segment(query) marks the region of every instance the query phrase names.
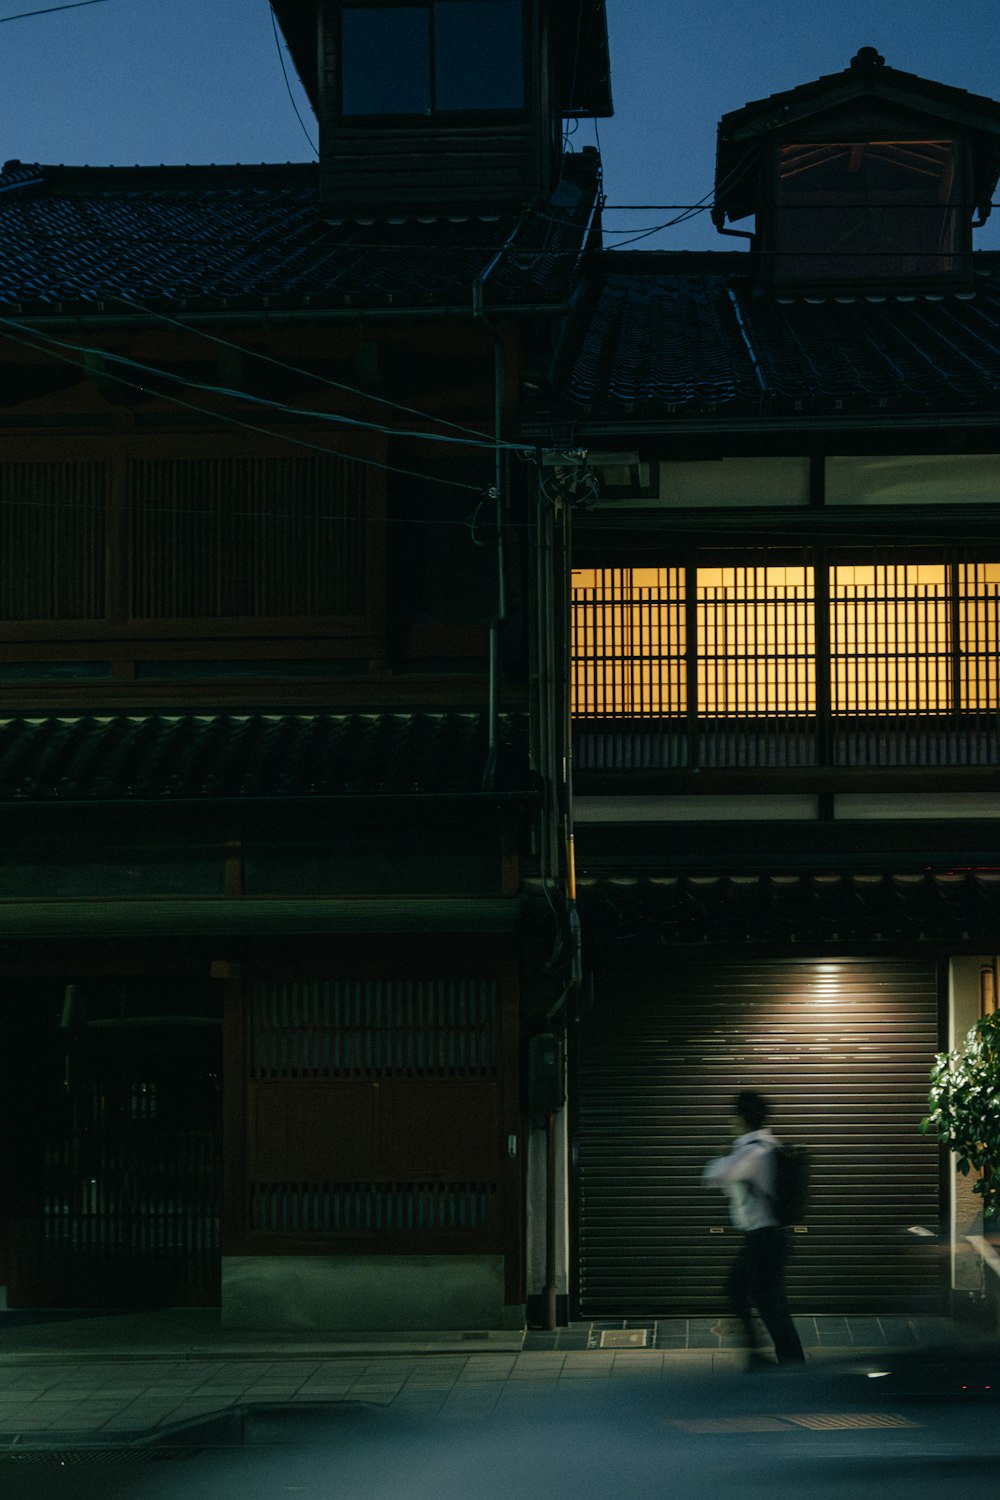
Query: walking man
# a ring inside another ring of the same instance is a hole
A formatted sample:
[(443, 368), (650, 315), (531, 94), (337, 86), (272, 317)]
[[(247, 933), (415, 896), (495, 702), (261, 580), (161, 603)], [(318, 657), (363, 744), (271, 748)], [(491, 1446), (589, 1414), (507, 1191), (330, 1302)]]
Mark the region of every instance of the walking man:
[(775, 1194), (777, 1140), (766, 1126), (769, 1106), (759, 1093), (745, 1090), (737, 1095), (734, 1108), (741, 1131), (728, 1155), (711, 1160), (704, 1169), (701, 1180), (705, 1186), (719, 1186), (728, 1197), (732, 1225), (743, 1232), (743, 1241), (730, 1272), (728, 1286), (731, 1305), (743, 1324), (750, 1352), (751, 1369), (769, 1363), (759, 1350), (753, 1311), (755, 1307), (773, 1342), (778, 1364), (802, 1363), (805, 1355), (789, 1311), (785, 1286), (785, 1272), (790, 1253), (792, 1229), (778, 1223)]

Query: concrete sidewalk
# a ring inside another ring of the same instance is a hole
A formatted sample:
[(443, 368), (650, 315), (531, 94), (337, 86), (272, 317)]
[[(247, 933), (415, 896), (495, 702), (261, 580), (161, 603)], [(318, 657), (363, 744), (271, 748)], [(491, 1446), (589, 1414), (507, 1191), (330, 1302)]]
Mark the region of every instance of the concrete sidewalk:
[[(734, 1373), (743, 1361), (736, 1330), (724, 1319), (664, 1319), (652, 1323), (580, 1324), (550, 1333), (266, 1334), (222, 1329), (217, 1311), (182, 1309), (140, 1313), (0, 1314), (0, 1447), (111, 1446), (174, 1436), (187, 1425), (252, 1406), (333, 1403), (387, 1407), (410, 1414), (481, 1417), (546, 1390), (681, 1380), (685, 1383)], [(943, 1342), (955, 1331), (947, 1319), (797, 1319), (810, 1363), (889, 1348), (911, 1348)], [(627, 1347), (642, 1334), (647, 1347)]]

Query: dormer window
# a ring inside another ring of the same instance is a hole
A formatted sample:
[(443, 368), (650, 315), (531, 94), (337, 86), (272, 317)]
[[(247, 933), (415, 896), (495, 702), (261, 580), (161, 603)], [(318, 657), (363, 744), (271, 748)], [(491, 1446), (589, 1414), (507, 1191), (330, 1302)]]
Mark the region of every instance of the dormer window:
[[(969, 285), (972, 277), (972, 231), (986, 222), (1000, 171), (1000, 102), (891, 68), (874, 47), (861, 47), (847, 69), (748, 104), (724, 116), (719, 127), (713, 219), (721, 232), (751, 240), (753, 276), (763, 285), (803, 292), (838, 287), (849, 293)], [(754, 230), (726, 228), (754, 217)]]
[(341, 109), (345, 116), (431, 116), (461, 112), (521, 111), (525, 104), (525, 68), (522, 0), (394, 0), (346, 0), (341, 9)]
[(777, 146), (774, 155), (773, 277), (778, 281), (819, 282), (865, 279), (866, 283), (951, 275), (960, 249), (957, 214), (961, 199), (958, 143), (951, 138), (915, 138), (809, 141)]

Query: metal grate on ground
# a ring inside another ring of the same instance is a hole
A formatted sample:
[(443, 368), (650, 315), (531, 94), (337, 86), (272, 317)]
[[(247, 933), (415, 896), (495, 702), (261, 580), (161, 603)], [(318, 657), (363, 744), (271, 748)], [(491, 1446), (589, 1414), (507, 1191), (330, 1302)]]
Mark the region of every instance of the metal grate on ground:
[[(742, 1331), (736, 1321), (724, 1315), (712, 1317), (607, 1320), (575, 1323), (553, 1330), (529, 1329), (524, 1338), (523, 1351), (610, 1349), (684, 1350), (739, 1349), (743, 1343)], [(803, 1315), (794, 1319), (805, 1350), (893, 1348), (917, 1347), (946, 1339), (953, 1325), (944, 1317)]]
[(119, 1465), (188, 1460), (204, 1451), (197, 1448), (149, 1448), (124, 1445), (117, 1447), (106, 1446), (50, 1448), (34, 1447), (0, 1450), (0, 1470), (24, 1467), (49, 1467), (62, 1469), (89, 1466)]

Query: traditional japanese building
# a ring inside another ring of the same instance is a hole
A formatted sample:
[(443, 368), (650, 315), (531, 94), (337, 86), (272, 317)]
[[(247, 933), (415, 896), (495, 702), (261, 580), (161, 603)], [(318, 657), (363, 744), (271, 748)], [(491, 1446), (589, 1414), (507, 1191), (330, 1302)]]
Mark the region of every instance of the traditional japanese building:
[[(279, 0), (274, 7), (321, 127), (317, 165), (92, 169), (7, 162), (0, 179), (0, 819), (0, 992), (10, 1039), (0, 1078), (5, 1151), (2, 1275), (10, 1305), (217, 1302), (230, 1325), (356, 1329), (521, 1327), (527, 1319), (718, 1311), (729, 1246), (721, 1202), (699, 1189), (700, 1165), (726, 1141), (730, 1095), (748, 1085), (772, 1095), (779, 1131), (813, 1148), (814, 1208), (799, 1237), (793, 1291), (804, 1312), (937, 1308), (977, 1287), (973, 1210), (918, 1127), (933, 1054), (995, 1003), (1000, 932), (1000, 546), (997, 542), (1000, 261), (973, 246), (1000, 172), (1000, 104), (896, 70), (865, 47), (845, 70), (733, 111), (720, 122), (714, 217), (728, 247), (710, 253), (603, 251), (598, 155), (566, 150), (564, 119), (611, 112), (604, 5), (585, 0)], [(921, 1254), (914, 1224), (951, 1241), (952, 1256)]]
[[(526, 423), (526, 435), (564, 455), (553, 489), (562, 519), (572, 676), (567, 693), (582, 981), (568, 1012), (571, 1067), (567, 1276), (570, 1308), (591, 1316), (719, 1309), (730, 1234), (721, 1197), (699, 1191), (699, 1168), (726, 1141), (735, 1090), (755, 1086), (773, 1099), (778, 1130), (814, 1151), (814, 1209), (798, 1237), (792, 1287), (801, 1311), (936, 1307), (979, 1286), (979, 1269), (965, 1239), (976, 1217), (918, 1124), (926, 1108), (929, 1063), (995, 1001), (1000, 933), (998, 411), (1000, 388), (1000, 274), (996, 254), (974, 251), (974, 230), (987, 218), (1000, 164), (1000, 103), (897, 70), (864, 47), (845, 70), (735, 110), (720, 121), (713, 219), (734, 248), (705, 253), (608, 251), (589, 260), (584, 312)], [(921, 1253), (912, 1225), (951, 1240), (952, 1255)]]
[(523, 1326), (526, 1298), (524, 1053), (532, 1015), (551, 1007), (564, 981), (549, 969), (562, 913), (522, 889), (552, 831), (551, 775), (528, 722), (540, 675), (531, 617), (534, 472), (510, 437), (523, 380), (544, 370), (598, 216), (596, 153), (562, 153), (563, 116), (610, 110), (603, 6), (564, 0), (467, 0), (399, 5), (290, 2), (275, 6), (321, 124), (318, 165), (92, 169), (7, 162), (0, 179), (0, 615), (0, 989), (8, 1038), (1, 1072), (5, 1172), (2, 1276), (10, 1306), (218, 1303), (230, 1325), (351, 1328)]

